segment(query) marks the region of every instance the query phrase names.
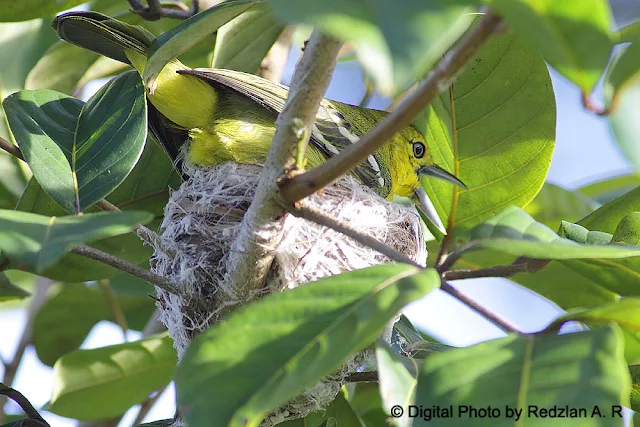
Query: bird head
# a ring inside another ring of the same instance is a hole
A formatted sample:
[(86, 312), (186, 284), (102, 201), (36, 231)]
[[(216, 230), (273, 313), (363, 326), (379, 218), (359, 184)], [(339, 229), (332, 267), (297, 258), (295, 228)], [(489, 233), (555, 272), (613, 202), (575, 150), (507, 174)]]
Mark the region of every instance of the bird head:
[(394, 181), (401, 182), (411, 183), (411, 188), (393, 192), (397, 194), (404, 194), (414, 200), (419, 208), (425, 215), (436, 227), (441, 233), (446, 234), (446, 229), (439, 216), (432, 202), (422, 186), (420, 176), (427, 176), (443, 180), (458, 186), (467, 190), (466, 186), (462, 181), (452, 174), (436, 164), (433, 159), (431, 148), (426, 142), (424, 136), (414, 126), (409, 126), (402, 131), (400, 135), (404, 145), (403, 150), (410, 166), (396, 169), (405, 171), (409, 176)]

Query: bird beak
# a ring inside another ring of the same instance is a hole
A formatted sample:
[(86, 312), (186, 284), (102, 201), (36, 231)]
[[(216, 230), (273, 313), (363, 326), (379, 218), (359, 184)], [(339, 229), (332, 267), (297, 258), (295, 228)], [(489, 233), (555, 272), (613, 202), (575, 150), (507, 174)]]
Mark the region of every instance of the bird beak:
[(446, 235), (446, 229), (443, 224), (433, 204), (422, 187), (419, 187), (414, 189), (415, 194), (418, 199), (419, 203), (419, 207), (425, 215), (436, 227), (442, 234)]
[[(436, 227), (442, 234), (446, 235), (446, 229), (441, 220), (433, 204), (422, 187), (414, 188), (415, 195), (419, 202), (419, 206), (425, 215)], [(436, 165), (432, 165), (428, 166), (423, 166), (416, 171), (420, 175), (428, 176), (436, 178), (452, 183), (461, 187), (467, 189), (466, 185), (456, 177), (450, 173)]]
[(435, 165), (421, 166), (417, 171), (418, 175), (422, 175), (431, 177), (443, 180), (458, 186), (464, 189), (468, 189), (466, 185), (460, 180), (455, 176), (447, 171), (438, 166)]

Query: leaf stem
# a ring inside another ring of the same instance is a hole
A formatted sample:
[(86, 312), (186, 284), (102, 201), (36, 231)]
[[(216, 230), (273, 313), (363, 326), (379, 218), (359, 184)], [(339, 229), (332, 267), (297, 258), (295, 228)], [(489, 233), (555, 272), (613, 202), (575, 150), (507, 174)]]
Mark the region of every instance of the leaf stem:
[(98, 281), (102, 289), (106, 299), (109, 307), (113, 315), (116, 322), (121, 329), (123, 336), (124, 342), (127, 342), (127, 335), (128, 327), (124, 313), (115, 295), (110, 286), (108, 279), (103, 279)]
[(29, 401), (23, 394), (16, 390), (8, 386), (3, 383), (0, 383), (0, 395), (6, 396), (15, 402), (21, 407), (24, 412), (30, 419), (35, 420), (43, 425), (48, 427), (49, 425), (33, 406)]

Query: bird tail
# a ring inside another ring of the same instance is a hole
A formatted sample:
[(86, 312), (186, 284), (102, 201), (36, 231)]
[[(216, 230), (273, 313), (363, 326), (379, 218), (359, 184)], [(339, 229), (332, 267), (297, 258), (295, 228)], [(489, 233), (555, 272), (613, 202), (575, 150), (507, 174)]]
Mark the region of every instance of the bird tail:
[(155, 36), (143, 27), (128, 24), (96, 12), (75, 11), (63, 14), (55, 18), (52, 24), (59, 38), (73, 44), (135, 67), (141, 74), (146, 64), (146, 55), (151, 43), (155, 40)]

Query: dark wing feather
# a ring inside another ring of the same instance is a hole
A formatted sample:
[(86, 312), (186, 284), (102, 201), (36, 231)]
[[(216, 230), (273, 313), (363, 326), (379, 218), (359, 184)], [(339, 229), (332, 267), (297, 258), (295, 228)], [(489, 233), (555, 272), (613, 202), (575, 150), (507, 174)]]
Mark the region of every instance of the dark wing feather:
[(180, 128), (163, 115), (148, 101), (148, 127), (152, 135), (160, 144), (172, 162), (177, 171), (186, 179), (186, 176), (182, 173), (181, 166), (182, 161), (179, 157), (181, 147), (188, 139), (188, 132)]

